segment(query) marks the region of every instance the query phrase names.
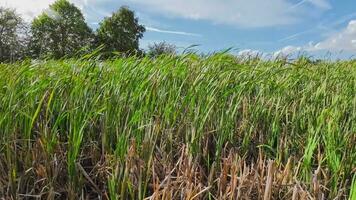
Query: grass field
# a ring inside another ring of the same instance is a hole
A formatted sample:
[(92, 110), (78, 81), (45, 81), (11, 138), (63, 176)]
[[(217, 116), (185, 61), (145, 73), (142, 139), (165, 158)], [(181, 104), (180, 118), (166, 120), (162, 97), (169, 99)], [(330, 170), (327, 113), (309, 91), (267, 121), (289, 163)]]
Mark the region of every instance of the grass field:
[(148, 58), (125, 58), (102, 62), (90, 58), (8, 64), (0, 64), (0, 194), (6, 199), (206, 199), (356, 199), (356, 61), (326, 61), (312, 62), (307, 59), (263, 61), (256, 59), (240, 59), (224, 54), (218, 54), (203, 58), (190, 54), (176, 57), (161, 57), (153, 60)]

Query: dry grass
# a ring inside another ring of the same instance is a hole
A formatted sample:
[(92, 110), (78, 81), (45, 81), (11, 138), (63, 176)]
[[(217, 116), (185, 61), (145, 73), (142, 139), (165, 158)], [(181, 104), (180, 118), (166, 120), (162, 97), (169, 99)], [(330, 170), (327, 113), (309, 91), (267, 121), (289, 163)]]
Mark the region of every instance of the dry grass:
[(219, 54), (203, 58), (193, 55), (174, 57), (162, 57), (152, 60), (148, 58), (124, 58), (102, 63), (92, 59), (52, 61), (0, 65), (0, 135), (0, 196), (4, 199), (251, 199), (355, 199), (356, 122), (356, 61), (312, 63), (302, 58), (292, 63), (279, 60), (273, 61), (262, 61), (255, 59), (240, 60), (225, 54)]

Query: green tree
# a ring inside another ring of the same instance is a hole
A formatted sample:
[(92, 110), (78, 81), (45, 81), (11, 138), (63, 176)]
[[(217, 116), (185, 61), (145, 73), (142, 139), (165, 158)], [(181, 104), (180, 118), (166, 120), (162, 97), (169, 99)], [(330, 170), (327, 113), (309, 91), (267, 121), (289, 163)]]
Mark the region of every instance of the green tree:
[(164, 42), (160, 42), (158, 43), (154, 43), (148, 46), (148, 55), (151, 57), (156, 57), (162, 55), (175, 55), (176, 53), (176, 47), (175, 45)]
[(145, 27), (139, 24), (134, 12), (127, 7), (123, 6), (117, 12), (113, 13), (111, 17), (107, 17), (101, 22), (98, 30), (97, 31), (97, 41), (99, 45), (104, 45), (104, 51), (111, 53), (115, 51), (127, 54), (135, 53), (140, 52), (139, 47), (139, 39), (143, 38), (143, 34), (145, 31)]
[(26, 25), (21, 17), (17, 14), (15, 10), (7, 8), (0, 7), (0, 62), (7, 62), (21, 59), (25, 56), (28, 38), (28, 33)]
[(83, 15), (77, 7), (66, 0), (57, 0), (45, 11), (41, 15), (34, 19), (31, 26), (32, 38), (30, 46), (32, 55), (35, 57), (48, 56), (55, 58), (60, 58), (64, 56), (74, 56), (78, 51), (90, 46), (93, 38), (92, 30), (88, 26), (86, 23)]

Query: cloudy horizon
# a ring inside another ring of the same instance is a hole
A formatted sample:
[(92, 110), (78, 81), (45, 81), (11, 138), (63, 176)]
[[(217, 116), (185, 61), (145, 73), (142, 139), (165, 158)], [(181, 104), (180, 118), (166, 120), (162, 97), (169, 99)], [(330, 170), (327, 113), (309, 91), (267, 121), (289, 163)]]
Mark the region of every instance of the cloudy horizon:
[[(348, 57), (356, 55), (356, 2), (349, 0), (342, 1), (330, 0), (273, 0), (269, 1), (253, 0), (227, 0), (222, 3), (218, 0), (197, 0), (193, 1), (183, 0), (178, 1), (174, 0), (122, 0), (118, 1), (110, 0), (69, 0), (81, 9), (89, 25), (94, 29), (103, 18), (108, 16), (122, 5), (126, 5), (136, 12), (140, 23), (146, 26), (147, 30), (141, 43), (141, 48), (146, 48), (150, 44), (154, 42), (166, 41), (182, 48), (192, 45), (198, 45), (198, 49), (203, 52), (210, 52), (217, 51), (232, 47), (241, 55), (248, 54), (293, 54), (303, 52), (313, 55), (321, 55), (327, 52), (339, 55), (341, 57)], [(47, 8), (55, 0), (34, 0), (30, 2), (23, 0), (1, 0), (0, 6), (15, 8), (28, 22)]]

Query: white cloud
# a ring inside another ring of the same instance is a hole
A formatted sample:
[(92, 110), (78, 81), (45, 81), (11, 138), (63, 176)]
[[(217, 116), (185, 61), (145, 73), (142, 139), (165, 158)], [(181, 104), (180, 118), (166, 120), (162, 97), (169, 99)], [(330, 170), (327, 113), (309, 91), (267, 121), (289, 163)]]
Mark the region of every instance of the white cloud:
[(43, 12), (49, 17), (55, 20), (60, 20), (61, 18), (60, 14), (54, 10), (53, 10), (49, 8), (45, 8)]
[[(50, 4), (54, 3), (56, 1), (54, 0), (1, 0), (0, 2), (0, 6), (8, 7), (16, 9), (16, 11), (22, 15), (26, 22), (27, 21), (31, 21), (34, 17), (38, 16), (41, 12), (51, 12), (48, 8)], [(81, 9), (84, 10), (84, 7), (90, 4), (90, 2), (94, 2), (94, 0), (68, 0), (73, 3)], [(53, 13), (48, 13), (52, 16)], [(105, 0), (108, 1), (110, 0)]]
[(1, 0), (0, 2), (0, 6), (15, 8), (17, 12), (21, 14), (24, 18), (27, 21), (33, 20), (31, 19), (36, 16), (40, 13), (45, 9), (49, 7), (47, 6), (55, 1), (56, 0)]
[(290, 56), (300, 52), (303, 50), (301, 47), (293, 46), (290, 45), (285, 47), (280, 50), (279, 50), (274, 53), (274, 57), (285, 56)]
[[(293, 10), (287, 9), (294, 6), (289, 0), (270, 0), (266, 1), (258, 0), (193, 0), (195, 1), (187, 0), (123, 0), (123, 4), (134, 4), (144, 6), (144, 9), (171, 17), (179, 17), (191, 19), (196, 19), (207, 20), (215, 23), (246, 27), (260, 27), (280, 25), (291, 24), (297, 22), (305, 16), (305, 12), (303, 12), (304, 5), (299, 5), (297, 9)], [(0, 6), (12, 7), (17, 9), (24, 17), (28, 21), (39, 14), (44, 9), (56, 0), (0, 0)], [(78, 6), (82, 10), (90, 12), (99, 12), (100, 8), (94, 6), (97, 5), (109, 5), (115, 2), (114, 0), (69, 0)], [(325, 0), (307, 0), (308, 4), (320, 9), (330, 8), (330, 4)]]
[(275, 56), (282, 55), (289, 55), (305, 51), (306, 52), (310, 52), (325, 51), (334, 52), (334, 53), (342, 51), (350, 53), (356, 53), (356, 20), (351, 20), (348, 24), (346, 28), (336, 33), (331, 35), (322, 41), (315, 44), (311, 42), (308, 44), (304, 46), (287, 46), (279, 50), (274, 53)]
[(186, 32), (180, 31), (178, 31), (164, 30), (160, 29), (151, 27), (147, 27), (147, 26), (145, 27), (147, 31), (157, 32), (162, 33), (172, 34), (181, 35), (190, 36), (201, 37), (201, 35), (199, 34)]
[(356, 20), (351, 20), (346, 28), (338, 33), (334, 34), (330, 36), (326, 39), (309, 48), (308, 50), (313, 51), (321, 50), (336, 51), (340, 51), (355, 52), (356, 54), (356, 46), (354, 41), (356, 40)]
[(254, 57), (263, 55), (263, 53), (257, 50), (247, 49), (243, 49), (245, 50), (242, 50), (238, 52), (238, 56), (245, 57)]
[[(209, 20), (215, 23), (246, 27), (260, 27), (280, 25), (291, 24), (299, 21), (302, 16), (300, 14), (302, 9), (298, 10), (288, 10), (288, 8), (294, 5), (289, 0), (270, 0), (266, 1), (256, 0), (193, 0), (195, 1), (187, 0), (144, 0), (146, 1), (138, 0), (125, 0), (128, 2), (134, 3), (142, 6), (149, 11), (167, 15), (171, 17), (179, 17), (193, 19)], [(327, 5), (324, 0), (312, 0), (314, 6), (319, 8)]]

